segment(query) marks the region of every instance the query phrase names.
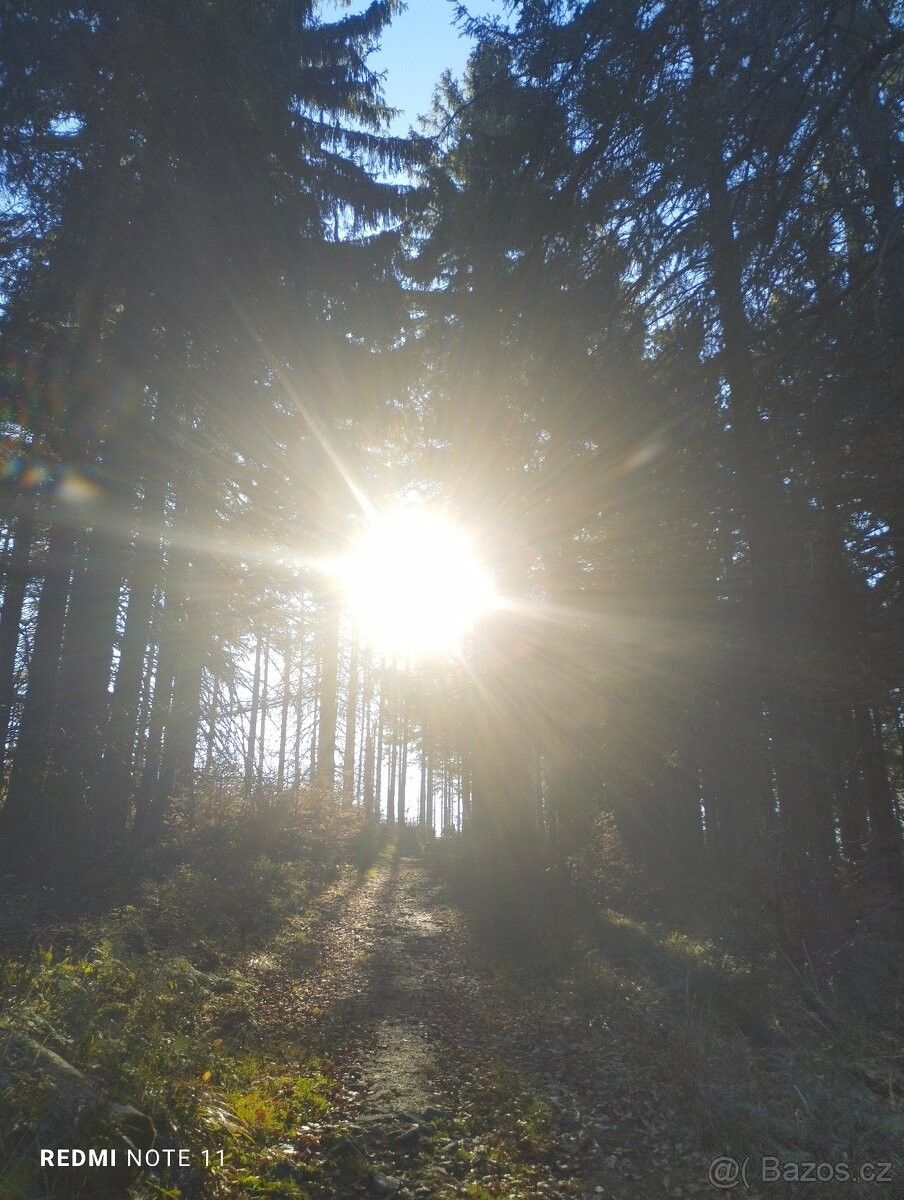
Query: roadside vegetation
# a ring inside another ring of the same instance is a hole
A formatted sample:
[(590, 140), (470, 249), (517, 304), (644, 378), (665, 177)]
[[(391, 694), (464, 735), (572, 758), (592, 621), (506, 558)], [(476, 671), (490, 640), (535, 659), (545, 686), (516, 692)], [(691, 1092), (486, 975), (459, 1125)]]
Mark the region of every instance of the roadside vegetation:
[[(334, 1086), (329, 1065), (311, 1046), (296, 1043), (288, 1025), (280, 1037), (258, 1017), (251, 966), (295, 922), (317, 920), (317, 906), (330, 886), (355, 883), (379, 852), (383, 834), (353, 811), (323, 805), (312, 793), (296, 808), (261, 793), (253, 807), (213, 813), (202, 800), (175, 825), (172, 836), (145, 859), (128, 888), (121, 876), (98, 876), (78, 890), (41, 891), (9, 906), (0, 974), (0, 1189), (3, 1200), (40, 1196), (123, 1196), (202, 1196), (305, 1195), (299, 1182), (269, 1178), (275, 1148), (306, 1119), (327, 1109)], [(38, 1149), (61, 1146), (119, 1148), (117, 1169), (40, 1171)], [(142, 1174), (124, 1169), (126, 1148), (178, 1147), (189, 1150), (190, 1167), (171, 1164)]]
[[(498, 876), (485, 872), (466, 842), (443, 848), (441, 857), (451, 894), (463, 906), (486, 961), (493, 964), (503, 1003), (514, 1004), (529, 989), (561, 1054), (589, 1057), (608, 1060), (614, 1045), (626, 1073), (626, 1105), (656, 1122), (664, 1105), (681, 1114), (682, 1127), (669, 1129), (669, 1144), (685, 1140), (689, 1163), (698, 1163), (697, 1181), (705, 1180), (705, 1164), (717, 1154), (756, 1160), (771, 1154), (786, 1163), (892, 1163), (891, 1178), (900, 1177), (904, 1139), (904, 1063), (900, 998), (903, 993), (900, 914), (883, 889), (827, 896), (819, 924), (790, 930), (775, 918), (780, 904), (749, 895), (747, 878), (718, 883), (644, 869), (604, 813), (591, 837), (563, 868), (552, 863), (524, 885), (523, 903), (513, 903), (508, 881), (501, 891)], [(820, 1195), (861, 1195), (853, 1184), (825, 1185)], [(789, 1195), (784, 1180), (765, 1194)]]

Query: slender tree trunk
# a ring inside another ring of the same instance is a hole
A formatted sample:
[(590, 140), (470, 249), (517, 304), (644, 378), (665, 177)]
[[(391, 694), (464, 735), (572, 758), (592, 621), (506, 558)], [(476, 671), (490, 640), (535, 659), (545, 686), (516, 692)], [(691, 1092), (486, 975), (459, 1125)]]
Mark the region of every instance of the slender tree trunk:
[(277, 792), (283, 792), (285, 784), (285, 775), (287, 740), (291, 689), (290, 685), (293, 653), (291, 638), (286, 643), (283, 665), (282, 696), (277, 779)]
[(258, 634), (255, 639), (255, 657), (250, 707), (248, 736), (246, 745), (244, 786), (246, 794), (250, 793), (254, 779), (255, 752), (257, 739), (257, 731), (258, 711), (260, 699), (261, 656), (262, 644)]
[(28, 575), (35, 521), (34, 500), (30, 497), (23, 497), (21, 511), (14, 524), (12, 551), (8, 553), (2, 613), (0, 613), (0, 767), (6, 756), (12, 712), (17, 699), (16, 676), (16, 660)]
[(165, 725), (161, 774), (154, 810), (154, 831), (162, 825), (173, 798), (178, 794), (193, 796), (196, 752), (201, 715), (201, 689), (204, 665), (209, 649), (210, 630), (207, 608), (210, 585), (210, 565), (201, 552), (191, 548), (199, 529), (199, 520), (207, 504), (203, 501), (199, 486), (183, 466), (175, 488), (176, 506), (173, 522), (166, 583), (168, 618), (163, 633), (172, 646), (173, 696), (170, 713)]
[(55, 814), (51, 811), (44, 785), (47, 757), (46, 733), (52, 719), (75, 542), (70, 525), (58, 515), (51, 528), (44, 566), (44, 579), (39, 602), (32, 655), (28, 665), (28, 685), (6, 801), (0, 812), (0, 833), (5, 849), (18, 853), (29, 854), (41, 844), (54, 839), (56, 831)]
[(881, 724), (876, 712), (861, 704), (856, 710), (856, 720), (860, 740), (862, 769), (872, 836), (871, 841), (875, 858), (884, 868), (888, 883), (895, 892), (900, 891), (904, 882), (901, 854), (901, 829), (896, 810), (895, 798), (889, 783)]
[(84, 540), (84, 556), (72, 584), (59, 669), (58, 688), (60, 700), (50, 736), (58, 746), (57, 754), (62, 762), (54, 783), (60, 792), (58, 807), (70, 827), (70, 838), (83, 827), (89, 801), (99, 809), (91, 814), (93, 830), (113, 834), (109, 823), (115, 814), (102, 804), (93, 785), (100, 765), (103, 740), (111, 714), (109, 688), (121, 587), (125, 567), (124, 546), (119, 535), (95, 526)]
[(102, 797), (110, 805), (112, 822), (117, 825), (127, 817), (130, 794), (134, 790), (132, 778), (133, 753), (139, 731), (138, 717), (142, 694), (156, 581), (161, 566), (160, 529), (163, 517), (164, 485), (162, 478), (158, 475), (149, 479), (142, 508), (142, 526), (135, 541), (125, 625), (120, 648), (120, 659), (111, 703), (104, 758), (100, 773)]
[(382, 807), (382, 771), (384, 748), (384, 720), (385, 690), (385, 668), (381, 671), (379, 688), (380, 694), (377, 724), (377, 746), (375, 758), (375, 785), (376, 815), (380, 816)]
[(262, 788), (265, 756), (267, 721), (269, 709), (269, 686), (270, 642), (269, 636), (265, 639), (264, 650), (264, 657), (263, 678), (261, 688), (260, 725), (256, 779), (258, 789)]
[[(163, 767), (157, 809), (158, 824), (164, 819), (170, 802), (177, 794), (193, 792), (194, 769), (201, 713), (201, 689), (208, 630), (204, 627), (198, 596), (190, 591), (188, 596), (181, 596), (180, 612), (175, 632), (177, 648), (173, 676), (173, 701), (165, 732)], [(198, 584), (189, 582), (190, 590)]]
[(404, 681), (400, 679), (401, 689), (401, 697), (400, 706), (403, 710), (400, 738), (398, 802), (398, 824), (403, 827), (406, 823), (407, 809), (406, 803), (407, 781), (408, 749), (408, 696)]
[(387, 823), (394, 824), (396, 817), (396, 782), (398, 741), (394, 721), (390, 742), (390, 751), (387, 801)]
[(420, 757), (420, 777), (419, 792), (418, 815), (418, 824), (423, 827), (427, 821), (426, 793), (427, 789), (427, 777), (426, 752), (424, 735), (422, 732), (422, 737)]
[(850, 711), (843, 711), (838, 714), (834, 723), (834, 735), (828, 743), (832, 750), (830, 765), (832, 772), (832, 780), (838, 811), (839, 829), (844, 856), (854, 868), (859, 868), (863, 863), (869, 839), (869, 830), (865, 790), (861, 785), (861, 774), (857, 766), (859, 758), (857, 740), (858, 731), (854, 714)]
[(208, 731), (205, 759), (205, 773), (210, 774), (213, 764), (215, 752), (219, 702), (220, 681), (219, 675), (215, 674), (212, 679), (210, 706), (209, 704), (207, 725)]
[(426, 755), (427, 763), (426, 804), (426, 823), (431, 835), (435, 834), (435, 823), (434, 800), (435, 790), (432, 748), (428, 746)]
[(369, 691), (370, 686), (369, 677), (369, 663), (365, 655), (360, 701), (359, 727), (362, 732), (358, 738), (357, 773), (354, 790), (354, 799), (356, 803), (362, 802), (366, 785), (365, 763), (366, 757), (366, 749), (370, 734)]
[[(469, 754), (466, 748), (462, 750), (462, 771), (461, 780), (462, 802), (462, 823), (463, 827), (469, 824), (471, 816), (471, 782)], [(537, 783), (537, 792), (540, 799), (541, 819), (542, 817), (542, 778), (539, 754), (535, 754), (535, 776)]]
[(175, 604), (174, 597), (161, 595), (156, 616), (158, 652), (147, 744), (140, 788), (136, 806), (134, 833), (137, 840), (142, 841), (150, 838), (159, 826), (157, 811), (160, 792), (165, 728), (172, 711), (174, 688), (175, 660), (178, 650), (176, 637), (171, 636), (170, 623), (176, 616), (167, 612), (170, 603)]
[(361, 792), (364, 811), (369, 816), (373, 815), (374, 807), (374, 732), (372, 664), (368, 656), (365, 667), (363, 705), (363, 724), (364, 728), (363, 745), (363, 762), (361, 772)]
[(322, 675), (322, 662), (319, 652), (315, 650), (314, 660), (312, 670), (313, 677), (312, 692), (312, 705), (311, 728), (309, 746), (309, 779), (313, 784), (316, 780), (317, 759), (321, 704), (320, 687)]
[(343, 758), (343, 796), (350, 803), (354, 801), (356, 726), (358, 682), (358, 651), (356, 642), (353, 638), (350, 652), (349, 675), (347, 694), (346, 713), (345, 740)]
[[(375, 806), (374, 777), (375, 766), (374, 762), (375, 752), (374, 738), (372, 729), (368, 727), (365, 746), (363, 774), (363, 804), (365, 812), (370, 816), (374, 816)], [(370, 725), (370, 720), (368, 715), (368, 726)]]
[(339, 630), (339, 606), (335, 597), (329, 596), (324, 616), (325, 622), (323, 637), (322, 664), (320, 726), (317, 757), (316, 776), (319, 783), (332, 791), (335, 786), (335, 768), (338, 710)]
[(300, 607), (302, 614), (297, 631), (297, 643), (298, 647), (297, 662), (297, 684), (295, 696), (295, 731), (293, 773), (293, 782), (296, 789), (301, 787), (301, 748), (303, 732), (304, 692), (304, 658), (305, 658), (303, 613), (304, 597), (303, 592), (300, 599)]
[[(148, 739), (154, 675), (156, 671), (156, 647), (151, 643), (148, 648), (147, 657), (144, 667), (140, 687), (140, 697), (136, 728), (135, 746), (132, 758), (132, 769), (137, 773), (143, 770), (146, 753), (146, 744)], [(132, 789), (137, 792), (137, 786)]]

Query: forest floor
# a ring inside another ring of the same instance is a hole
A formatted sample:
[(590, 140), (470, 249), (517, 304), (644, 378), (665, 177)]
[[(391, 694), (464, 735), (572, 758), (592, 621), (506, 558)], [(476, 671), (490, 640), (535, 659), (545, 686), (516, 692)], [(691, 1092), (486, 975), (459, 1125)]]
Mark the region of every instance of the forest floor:
[(706, 1191), (706, 1155), (693, 1149), (680, 1117), (627, 1057), (631, 1051), (596, 1018), (576, 1008), (573, 977), (526, 969), (510, 976), (492, 968), (459, 908), (452, 906), (424, 862), (390, 847), (356, 890), (337, 886), (325, 896), (313, 928), (309, 917), (296, 932), (308, 949), (306, 970), (287, 970), (287, 954), (255, 959), (248, 965), (258, 1017), (309, 1044), (325, 1047), (335, 1085), (331, 1109), (282, 1146), (285, 1173), (310, 1183), (312, 1164), (319, 1164), (322, 1194), (339, 1197), (369, 1194), (427, 1198), (468, 1197), (477, 1200), (546, 1197), (683, 1197)]
[[(136, 879), (88, 890), (90, 908), (41, 889), (6, 905), (0, 924), (0, 1200), (351, 1200), (364, 1196), (419, 1200), (671, 1200), (718, 1194), (708, 1175), (714, 1157), (730, 1154), (716, 1183), (756, 1197), (900, 1195), (894, 1184), (753, 1182), (762, 1154), (797, 1162), (890, 1163), (899, 1184), (904, 1075), (899, 1036), (896, 941), (880, 937), (852, 961), (851, 979), (869, 985), (857, 1010), (833, 1001), (823, 987), (801, 987), (771, 958), (760, 964), (694, 928), (601, 908), (583, 893), (529, 875), (520, 902), (507, 881), (483, 877), (457, 840), (429, 841), (335, 814), (323, 819), (312, 809), (296, 840), (277, 822), (265, 836), (245, 826), (226, 838), (175, 842)], [(146, 1160), (142, 1171), (39, 1169), (38, 1148), (46, 1146), (139, 1146), (153, 1155), (184, 1148), (188, 1164)], [(750, 1163), (750, 1185), (731, 1174), (733, 1162)]]

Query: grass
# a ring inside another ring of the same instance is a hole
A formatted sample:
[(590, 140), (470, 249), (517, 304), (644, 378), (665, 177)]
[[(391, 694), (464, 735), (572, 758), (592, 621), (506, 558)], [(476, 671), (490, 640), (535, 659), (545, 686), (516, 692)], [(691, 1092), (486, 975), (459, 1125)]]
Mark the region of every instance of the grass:
[(244, 1126), (251, 1138), (266, 1145), (282, 1136), (295, 1124), (323, 1114), (329, 1109), (331, 1079), (320, 1070), (316, 1058), (310, 1062), (311, 1073), (303, 1075), (282, 1072), (274, 1074), (274, 1062), (258, 1056), (250, 1055), (219, 1064), (217, 1075), (230, 1082), (224, 1090), (223, 1097), (229, 1109)]
[[(365, 873), (382, 840), (353, 813), (317, 810), (294, 825), (288, 812), (271, 811), (269, 822), (220, 824), (179, 829), (125, 888), (85, 881), (82, 893), (58, 897), (56, 909), (46, 904), (31, 925), (21, 917), (0, 970), (0, 1200), (184, 1197), (307, 1197), (316, 1171), (295, 1163), (289, 1171), (279, 1145), (297, 1134), (299, 1125), (326, 1112), (334, 1084), (327, 1065), (309, 1049), (279, 1038), (258, 1022), (247, 963), (293, 943), (300, 970), (308, 952), (298, 929), (342, 872)], [(192, 1166), (149, 1171), (40, 1171), (38, 1148), (60, 1146), (134, 1148), (143, 1138), (148, 1145), (188, 1149)]]

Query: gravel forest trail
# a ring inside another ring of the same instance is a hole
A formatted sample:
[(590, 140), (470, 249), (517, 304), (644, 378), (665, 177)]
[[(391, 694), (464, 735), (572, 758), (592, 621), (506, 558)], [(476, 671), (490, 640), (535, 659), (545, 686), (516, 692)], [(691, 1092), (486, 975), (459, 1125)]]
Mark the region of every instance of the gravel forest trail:
[(336, 1084), (330, 1112), (300, 1127), (297, 1140), (282, 1147), (285, 1171), (316, 1161), (324, 1171), (323, 1195), (340, 1198), (367, 1195), (444, 1200), (450, 1198), (525, 1200), (542, 1197), (658, 1199), (703, 1193), (704, 1160), (681, 1131), (680, 1117), (651, 1089), (602, 1021), (576, 1003), (570, 974), (532, 976), (529, 960), (513, 982), (481, 949), (461, 910), (449, 901), (426, 860), (406, 856), (393, 846), (358, 882), (339, 881), (279, 950), (248, 965), (258, 1011), (264, 1020), (321, 1053)]

